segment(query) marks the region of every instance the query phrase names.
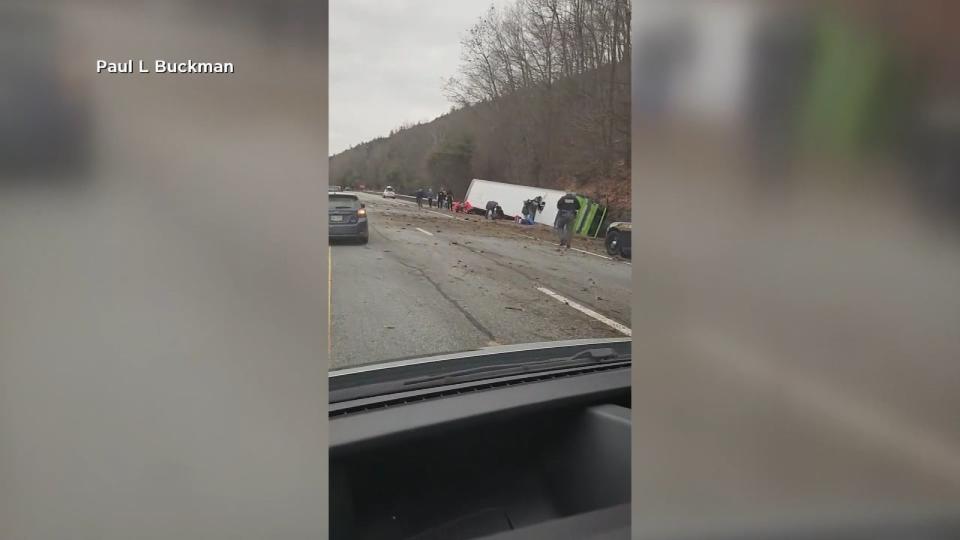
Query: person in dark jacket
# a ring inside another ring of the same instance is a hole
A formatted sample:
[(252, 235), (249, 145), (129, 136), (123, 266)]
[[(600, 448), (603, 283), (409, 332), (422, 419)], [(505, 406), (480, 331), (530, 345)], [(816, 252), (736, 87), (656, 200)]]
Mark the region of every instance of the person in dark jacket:
[(529, 205), (524, 213), (526, 218), (530, 221), (531, 224), (535, 223), (535, 219), (537, 212), (542, 212), (545, 206), (545, 202), (543, 201), (541, 196), (537, 196), (537, 197), (529, 201)]
[(496, 215), (496, 211), (499, 205), (496, 201), (490, 201), (485, 204), (486, 214), (487, 219), (495, 219)]
[(556, 226), (560, 240), (560, 246), (569, 248), (571, 240), (573, 223), (580, 209), (580, 203), (576, 196), (571, 193), (567, 193), (557, 201), (558, 214), (557, 215)]

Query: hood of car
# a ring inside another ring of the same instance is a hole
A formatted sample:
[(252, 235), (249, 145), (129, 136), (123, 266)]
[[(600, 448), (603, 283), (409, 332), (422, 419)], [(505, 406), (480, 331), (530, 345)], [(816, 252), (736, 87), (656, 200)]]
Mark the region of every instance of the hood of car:
[(629, 231), (632, 227), (632, 222), (614, 222), (609, 225), (607, 230), (616, 229), (621, 230), (625, 230)]

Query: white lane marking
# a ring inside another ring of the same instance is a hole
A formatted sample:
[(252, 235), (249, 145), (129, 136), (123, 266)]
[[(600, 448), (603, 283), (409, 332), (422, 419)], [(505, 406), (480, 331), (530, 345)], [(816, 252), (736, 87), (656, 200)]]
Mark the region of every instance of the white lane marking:
[[(580, 252), (599, 257), (609, 260), (616, 260), (611, 257), (599, 254), (576, 248), (569, 248), (571, 249)], [(535, 240), (540, 241), (544, 241), (539, 238), (533, 236), (522, 234), (514, 234), (517, 236)], [(632, 264), (628, 261), (618, 260), (616, 261), (628, 265)], [(551, 245), (558, 246), (561, 244), (552, 242), (549, 242)]]
[(584, 250), (577, 248), (573, 248), (571, 247), (572, 250), (591, 255), (603, 258), (608, 260), (612, 260), (612, 257), (602, 255)]
[(879, 405), (854, 396), (849, 392), (771, 361), (770, 356), (757, 352), (714, 331), (701, 331), (690, 334), (690, 342), (717, 366), (732, 370), (762, 389), (773, 389), (816, 419), (828, 419), (846, 431), (860, 434), (878, 446), (901, 456), (916, 465), (925, 468), (937, 476), (948, 478), (955, 484), (960, 484), (960, 448), (955, 444), (920, 426), (915, 422)]
[(431, 213), (432, 213), (445, 217), (453, 219), (455, 219), (454, 216), (435, 211), (431, 210), (426, 210)]
[(631, 329), (624, 325), (600, 314), (594, 311), (543, 287), (536, 287), (539, 291), (603, 323), (628, 336), (631, 336)]
[(415, 229), (429, 236), (433, 236), (433, 233), (431, 233), (421, 228), (417, 227)]

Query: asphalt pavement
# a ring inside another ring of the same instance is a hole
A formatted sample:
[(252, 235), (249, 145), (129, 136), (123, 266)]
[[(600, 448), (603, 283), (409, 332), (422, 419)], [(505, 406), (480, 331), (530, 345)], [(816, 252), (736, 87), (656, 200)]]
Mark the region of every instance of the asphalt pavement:
[(428, 208), (418, 209), (414, 203), (362, 193), (359, 198), (366, 203), (370, 222), (370, 241), (365, 245), (341, 241), (331, 246), (331, 367), (335, 369), (372, 362), (472, 349), (487, 346), (597, 337), (623, 337), (630, 324), (631, 266), (625, 262), (579, 251), (562, 251), (552, 242), (528, 238), (528, 228), (509, 222), (490, 222), (479, 216), (469, 216)]

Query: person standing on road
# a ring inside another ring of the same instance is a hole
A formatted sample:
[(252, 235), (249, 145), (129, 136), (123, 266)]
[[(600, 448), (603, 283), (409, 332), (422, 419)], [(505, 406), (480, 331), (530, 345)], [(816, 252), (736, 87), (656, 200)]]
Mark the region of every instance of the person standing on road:
[(536, 198), (525, 201), (523, 208), (523, 215), (531, 224), (535, 224), (535, 217), (537, 212), (543, 210), (545, 204), (542, 200), (542, 196), (537, 196)]
[(445, 205), (445, 199), (446, 195), (444, 190), (442, 189), (438, 192), (437, 201), (437, 208), (439, 209), (443, 209)]
[(542, 212), (545, 206), (545, 202), (543, 200), (541, 196), (537, 196), (532, 202), (530, 216), (530, 220), (531, 224), (534, 224), (536, 215), (538, 212)]
[(576, 196), (571, 193), (567, 193), (557, 201), (558, 214), (557, 215), (556, 226), (560, 240), (560, 245), (569, 249), (572, 235), (572, 228), (574, 220), (580, 208), (580, 203)]
[(416, 199), (417, 205), (419, 209), (422, 209), (422, 202), (424, 194), (423, 190), (421, 189), (416, 192)]

